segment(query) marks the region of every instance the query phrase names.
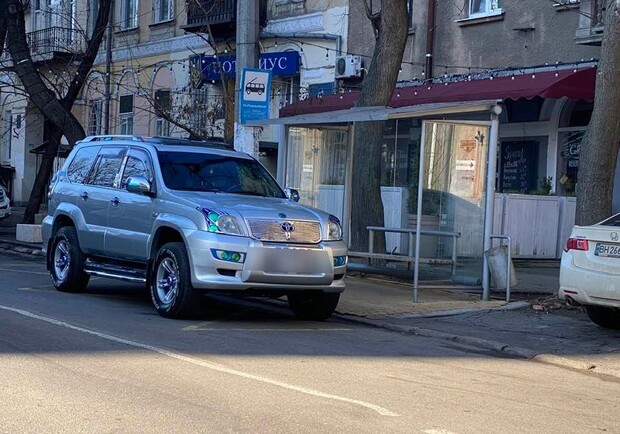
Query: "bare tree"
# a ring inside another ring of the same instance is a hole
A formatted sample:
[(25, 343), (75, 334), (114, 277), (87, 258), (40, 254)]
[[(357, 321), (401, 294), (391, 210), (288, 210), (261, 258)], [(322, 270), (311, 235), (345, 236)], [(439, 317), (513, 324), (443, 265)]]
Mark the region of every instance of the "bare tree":
[(606, 11), (604, 17), (604, 31), (596, 83), (594, 108), (591, 120), (581, 145), (577, 191), (576, 223), (582, 225), (592, 224), (609, 217), (612, 211), (613, 182), (620, 143), (620, 122), (618, 118), (620, 110), (620, 0), (600, 0), (606, 2)]
[(6, 33), (7, 47), (10, 54), (14, 70), (31, 101), (50, 122), (49, 139), (35, 181), (23, 219), (23, 223), (33, 223), (35, 214), (39, 211), (53, 167), (62, 136), (65, 136), (71, 145), (85, 137), (84, 128), (71, 112), (74, 103), (82, 88), (95, 60), (109, 20), (111, 0), (101, 0), (92, 36), (83, 35), (87, 41), (86, 48), (74, 70), (70, 62), (64, 66), (72, 71), (72, 77), (64, 95), (58, 96), (45, 82), (42, 75), (38, 70), (31, 56), (26, 37), (24, 12), (26, 4), (21, 0), (0, 0), (0, 16), (5, 17), (0, 22), (0, 35)]
[[(366, 11), (375, 31), (375, 45), (371, 63), (366, 76), (357, 106), (388, 106), (392, 97), (401, 65), (407, 37), (407, 0), (382, 0), (380, 10), (375, 12), (365, 0)], [(356, 185), (352, 197), (351, 234), (351, 249), (359, 251), (366, 249), (368, 245), (368, 234), (366, 227), (372, 225), (383, 226), (384, 212), (381, 196), (381, 156), (384, 127), (384, 121), (377, 122), (364, 122), (356, 124), (354, 136), (353, 173), (352, 185)], [(375, 241), (376, 251), (385, 251), (385, 236), (378, 236)]]

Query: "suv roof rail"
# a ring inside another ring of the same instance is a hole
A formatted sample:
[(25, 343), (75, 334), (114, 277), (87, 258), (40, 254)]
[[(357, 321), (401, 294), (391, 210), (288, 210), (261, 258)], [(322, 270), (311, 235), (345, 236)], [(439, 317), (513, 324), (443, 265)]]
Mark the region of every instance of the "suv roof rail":
[(80, 141), (80, 143), (89, 142), (99, 141), (124, 140), (131, 140), (144, 142), (143, 136), (131, 135), (92, 135), (94, 136), (89, 136)]
[(212, 148), (230, 150), (234, 150), (234, 147), (220, 139), (202, 140), (197, 140), (186, 138), (179, 138), (155, 136), (153, 137), (146, 137), (143, 139), (145, 142), (158, 143), (156, 144), (167, 145), (190, 146), (194, 146)]

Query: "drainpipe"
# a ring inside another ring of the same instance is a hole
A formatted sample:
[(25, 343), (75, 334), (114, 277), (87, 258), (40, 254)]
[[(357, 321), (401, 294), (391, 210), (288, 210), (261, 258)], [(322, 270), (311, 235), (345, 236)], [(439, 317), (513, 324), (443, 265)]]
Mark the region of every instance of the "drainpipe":
[(114, 0), (111, 1), (107, 30), (105, 68), (104, 87), (105, 85), (104, 94), (105, 103), (104, 112), (104, 135), (110, 135), (110, 118), (111, 96), (111, 68), (112, 52), (113, 30), (114, 6)]
[(425, 78), (430, 80), (433, 76), (433, 52), (434, 40), (435, 22), (436, 0), (429, 0), (427, 21), (426, 44), (425, 67)]

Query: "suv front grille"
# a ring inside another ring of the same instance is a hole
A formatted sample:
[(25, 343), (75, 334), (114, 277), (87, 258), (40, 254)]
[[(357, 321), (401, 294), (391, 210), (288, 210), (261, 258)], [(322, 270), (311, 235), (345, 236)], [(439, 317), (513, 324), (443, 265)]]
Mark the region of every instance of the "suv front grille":
[[(289, 220), (268, 220), (250, 219), (248, 222), (252, 236), (257, 239), (262, 241), (294, 243), (319, 243), (321, 239), (321, 227), (318, 222)], [(283, 230), (283, 225), (288, 228), (293, 228), (292, 232)]]

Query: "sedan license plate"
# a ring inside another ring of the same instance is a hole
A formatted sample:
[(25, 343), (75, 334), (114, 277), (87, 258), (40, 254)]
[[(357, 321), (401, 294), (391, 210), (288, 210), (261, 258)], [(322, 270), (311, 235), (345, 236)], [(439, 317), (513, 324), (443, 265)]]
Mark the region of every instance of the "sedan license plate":
[(596, 243), (594, 255), (602, 257), (609, 257), (620, 258), (620, 245), (613, 245), (600, 243)]

